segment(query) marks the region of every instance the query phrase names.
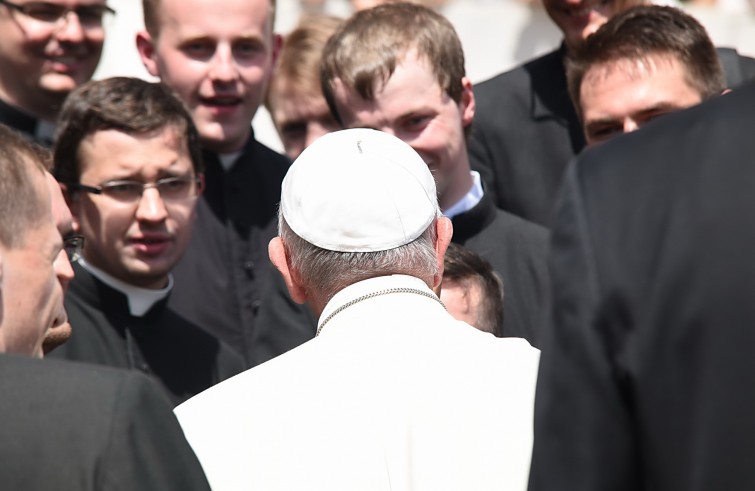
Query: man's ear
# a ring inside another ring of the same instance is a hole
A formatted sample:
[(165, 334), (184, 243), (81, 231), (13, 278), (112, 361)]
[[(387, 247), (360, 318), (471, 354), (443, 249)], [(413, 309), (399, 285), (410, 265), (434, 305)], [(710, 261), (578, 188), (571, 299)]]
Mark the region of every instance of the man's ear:
[(283, 45), (283, 37), (279, 34), (273, 32), (272, 45), (272, 61), (273, 70), (275, 67)]
[(466, 128), (472, 123), (476, 108), (476, 103), (471, 80), (467, 77), (462, 77), (462, 91), (460, 101), (461, 114), (463, 127)]
[(440, 216), (436, 222), (436, 237), (435, 248), (438, 273), (434, 278), (433, 289), (439, 288), (443, 277), (444, 267), (444, 256), (453, 235), (453, 228), (451, 220), (444, 216)]
[[(3, 297), (4, 295), (4, 287), (3, 289), (4, 281), (4, 272), (3, 251), (1, 246), (0, 248), (0, 325), (4, 324), (3, 323), (4, 315), (5, 314)], [(0, 336), (0, 353), (5, 351), (3, 344), (2, 336)]]
[(154, 40), (147, 31), (141, 31), (136, 34), (136, 46), (143, 64), (150, 75), (156, 77), (160, 77), (156, 56), (156, 52), (154, 42)]
[(307, 299), (306, 293), (300, 284), (295, 274), (291, 269), (289, 264), (288, 259), (282, 239), (278, 236), (273, 238), (270, 242), (268, 247), (268, 251), (270, 259), (273, 264), (282, 276), (292, 299), (297, 303), (302, 304), (306, 303)]

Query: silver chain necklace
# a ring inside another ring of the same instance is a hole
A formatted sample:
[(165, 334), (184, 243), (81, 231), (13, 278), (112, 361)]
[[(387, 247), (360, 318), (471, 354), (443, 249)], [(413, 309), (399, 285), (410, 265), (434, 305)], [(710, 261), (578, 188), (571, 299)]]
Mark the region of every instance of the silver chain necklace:
[(411, 293), (421, 295), (432, 299), (438, 302), (445, 310), (446, 308), (442, 301), (433, 293), (418, 289), (403, 287), (397, 287), (378, 291), (367, 294), (354, 299), (342, 305), (331, 313), (326, 318), (318, 327), (316, 332), (316, 336), (319, 336), (323, 328), (331, 319), (344, 310), (349, 307), (364, 300), (388, 294), (397, 293)]

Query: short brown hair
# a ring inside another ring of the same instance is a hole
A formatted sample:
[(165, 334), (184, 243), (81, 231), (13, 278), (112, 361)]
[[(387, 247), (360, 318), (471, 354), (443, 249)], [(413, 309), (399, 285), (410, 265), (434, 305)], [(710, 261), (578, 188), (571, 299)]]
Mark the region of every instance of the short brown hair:
[(272, 115), (274, 104), (274, 94), (279, 92), (290, 91), (309, 97), (323, 97), (320, 81), (320, 66), (323, 50), (329, 38), (344, 21), (340, 18), (322, 14), (308, 14), (303, 16), (297, 26), (285, 38), (271, 79), (268, 88), (265, 104)]
[(0, 181), (0, 243), (9, 248), (14, 248), (23, 244), (28, 229), (50, 218), (50, 210), (49, 205), (38, 199), (39, 190), (34, 187), (32, 176), (34, 172), (44, 173), (46, 161), (49, 157), (49, 151), (32, 142), (14, 130), (4, 125), (0, 124)]
[(478, 307), (476, 328), (493, 334), (499, 337), (503, 336), (503, 300), (504, 292), (502, 280), (494, 270), (489, 262), (476, 253), (455, 243), (450, 243), (444, 258), (444, 265), (443, 282), (454, 282), (466, 290), (470, 288), (470, 282), (476, 283), (480, 289), (481, 295), (480, 303)]
[(410, 3), (399, 2), (383, 4), (373, 8), (357, 12), (331, 37), (324, 49), (321, 76), (322, 89), (331, 111), (338, 121), (343, 123), (336, 109), (333, 82), (338, 79), (355, 91), (365, 100), (372, 101), (376, 90), (388, 80), (407, 52), (415, 48), (418, 56), (428, 62), (441, 88), (456, 102), (460, 102), (463, 89), (462, 80), (465, 75), (463, 49), (456, 32), (451, 24), (445, 17), (426, 7)]
[(585, 75), (592, 67), (622, 60), (644, 60), (653, 55), (669, 56), (678, 60), (685, 69), (687, 83), (698, 92), (703, 100), (720, 94), (725, 88), (723, 71), (715, 48), (703, 26), (691, 16), (677, 8), (666, 6), (644, 5), (631, 8), (613, 17), (585, 40), (583, 44), (570, 52), (566, 63), (569, 92), (577, 112), (581, 117), (581, 85)]
[[(161, 22), (159, 10), (163, 0), (143, 0), (142, 5), (143, 15), (145, 28), (152, 38), (157, 38), (159, 34)], [(269, 0), (269, 4), (271, 8), (270, 22), (271, 30), (274, 29), (275, 24), (276, 0)]]
[(142, 135), (168, 127), (175, 128), (186, 143), (195, 172), (199, 174), (203, 170), (199, 136), (190, 114), (178, 97), (165, 85), (128, 77), (115, 77), (103, 80), (88, 82), (72, 92), (62, 108), (54, 147), (55, 177), (62, 183), (78, 183), (81, 170), (78, 154), (80, 144), (87, 136), (103, 130), (116, 130), (132, 135)]

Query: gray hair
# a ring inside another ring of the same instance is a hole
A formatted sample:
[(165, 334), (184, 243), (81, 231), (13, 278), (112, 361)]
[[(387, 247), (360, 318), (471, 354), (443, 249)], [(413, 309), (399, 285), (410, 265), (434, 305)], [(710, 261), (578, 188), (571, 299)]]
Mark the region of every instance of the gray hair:
[(404, 274), (414, 276), (430, 283), (439, 272), (435, 249), (437, 235), (436, 220), (417, 238), (408, 244), (384, 251), (372, 252), (344, 252), (327, 250), (314, 245), (297, 235), (289, 226), (281, 212), (279, 212), (279, 233), (288, 256), (290, 270), (295, 271), (304, 290), (310, 292), (327, 301), (339, 291), (349, 285), (368, 278), (393, 274)]

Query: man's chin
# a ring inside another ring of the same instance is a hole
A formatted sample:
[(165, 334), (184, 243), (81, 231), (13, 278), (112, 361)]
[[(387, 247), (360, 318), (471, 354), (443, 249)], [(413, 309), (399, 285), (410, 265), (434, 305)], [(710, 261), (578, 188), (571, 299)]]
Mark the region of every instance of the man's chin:
[(52, 328), (46, 333), (42, 346), (43, 353), (46, 355), (59, 346), (65, 343), (70, 337), (72, 333), (72, 328), (69, 322), (65, 322)]
[(232, 153), (241, 150), (251, 134), (252, 130), (251, 119), (248, 119), (249, 123), (229, 122), (222, 122), (211, 120), (205, 120), (198, 125), (202, 145), (206, 148), (217, 153)]
[(55, 96), (66, 97), (70, 92), (74, 90), (87, 79), (80, 75), (63, 74), (53, 72), (42, 75), (39, 81), (40, 88), (51, 96)]

